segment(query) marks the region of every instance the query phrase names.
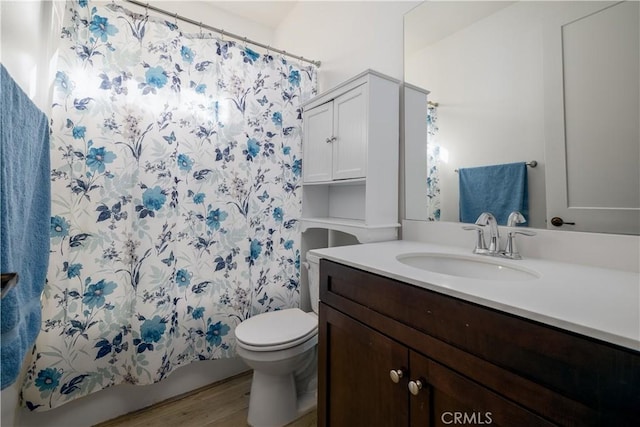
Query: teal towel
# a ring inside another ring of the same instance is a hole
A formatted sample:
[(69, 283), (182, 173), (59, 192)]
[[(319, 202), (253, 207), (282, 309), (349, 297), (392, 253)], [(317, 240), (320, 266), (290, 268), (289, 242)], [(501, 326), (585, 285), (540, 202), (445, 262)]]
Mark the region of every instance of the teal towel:
[(0, 268), (2, 272), (18, 272), (19, 283), (2, 298), (0, 311), (1, 390), (16, 382), (25, 354), (31, 349), (40, 330), (41, 322), (41, 311), (40, 298), (45, 282), (49, 256), (50, 214), (50, 164), (48, 119), (23, 92), (4, 67), (0, 63), (0, 162), (1, 166), (0, 197)]
[(482, 212), (490, 212), (495, 216), (499, 225), (506, 225), (509, 214), (514, 211), (520, 211), (528, 222), (529, 218), (528, 199), (527, 167), (525, 162), (459, 169), (459, 222), (474, 223)]

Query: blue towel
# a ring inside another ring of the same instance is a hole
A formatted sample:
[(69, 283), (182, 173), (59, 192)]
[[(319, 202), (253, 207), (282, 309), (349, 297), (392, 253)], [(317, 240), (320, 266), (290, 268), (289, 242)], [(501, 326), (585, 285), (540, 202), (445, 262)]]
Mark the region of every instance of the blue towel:
[(20, 282), (1, 299), (0, 316), (1, 390), (16, 382), (26, 352), (32, 348), (41, 326), (41, 309), (40, 298), (45, 283), (49, 256), (50, 216), (50, 163), (48, 118), (34, 105), (0, 63), (0, 162), (1, 166), (0, 199), (0, 268), (3, 273), (18, 272)]
[(528, 222), (529, 218), (528, 199), (527, 167), (525, 162), (470, 168), (460, 168), (459, 173), (459, 217), (461, 222), (473, 223), (482, 212), (490, 212), (495, 216), (499, 225), (506, 225), (509, 214), (514, 211), (520, 211)]

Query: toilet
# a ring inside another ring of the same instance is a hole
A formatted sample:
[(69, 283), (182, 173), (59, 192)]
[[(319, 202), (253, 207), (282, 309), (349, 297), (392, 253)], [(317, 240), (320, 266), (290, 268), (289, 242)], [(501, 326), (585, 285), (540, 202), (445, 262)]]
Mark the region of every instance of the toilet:
[(248, 417), (247, 422), (254, 427), (271, 427), (284, 426), (310, 410), (316, 405), (317, 373), (318, 312), (319, 290), (319, 258), (310, 252), (306, 254), (307, 262), (302, 264), (307, 268), (310, 298), (313, 312), (307, 313), (297, 308), (287, 309), (259, 314), (240, 323), (235, 330), (237, 345), (237, 353), (253, 371)]

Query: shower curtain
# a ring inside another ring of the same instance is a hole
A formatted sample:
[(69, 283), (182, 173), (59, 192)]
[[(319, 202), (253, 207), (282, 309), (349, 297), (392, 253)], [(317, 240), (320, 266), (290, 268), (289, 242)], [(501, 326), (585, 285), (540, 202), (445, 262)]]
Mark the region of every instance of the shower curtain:
[(427, 204), (427, 221), (439, 221), (441, 214), (441, 199), (440, 178), (439, 174), (441, 158), (441, 148), (437, 139), (438, 130), (439, 130), (437, 123), (438, 119), (437, 112), (437, 106), (429, 104), (427, 111)]
[(207, 34), (184, 35), (176, 23), (132, 13), (114, 4), (95, 6), (86, 0), (68, 2), (55, 81), (52, 123), (51, 179), (52, 183), (51, 252), (47, 284), (43, 297), (43, 324), (23, 386), (23, 404), (32, 410), (45, 410), (116, 384), (147, 384), (160, 381), (178, 367), (196, 361), (235, 356), (234, 326), (254, 314), (299, 305), (300, 246), (297, 220), (301, 213), (301, 104), (316, 92), (316, 69), (267, 53), (258, 53), (242, 43), (217, 39)]

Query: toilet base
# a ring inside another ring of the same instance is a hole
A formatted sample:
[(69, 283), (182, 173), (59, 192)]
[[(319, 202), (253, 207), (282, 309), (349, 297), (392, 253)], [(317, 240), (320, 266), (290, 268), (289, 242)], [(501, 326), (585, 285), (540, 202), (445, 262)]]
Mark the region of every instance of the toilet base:
[(254, 370), (251, 389), (248, 418), (247, 420), (249, 425), (255, 427), (277, 427), (286, 425), (298, 417), (297, 399), (295, 386), (295, 382), (293, 374), (278, 375), (270, 375), (260, 372)]
[(253, 427), (280, 427), (290, 423), (311, 410), (316, 403), (317, 385), (317, 335), (313, 335), (307, 340), (290, 348), (278, 349), (271, 351), (256, 351), (245, 348), (239, 343), (236, 350), (238, 354), (253, 371), (247, 423)]

